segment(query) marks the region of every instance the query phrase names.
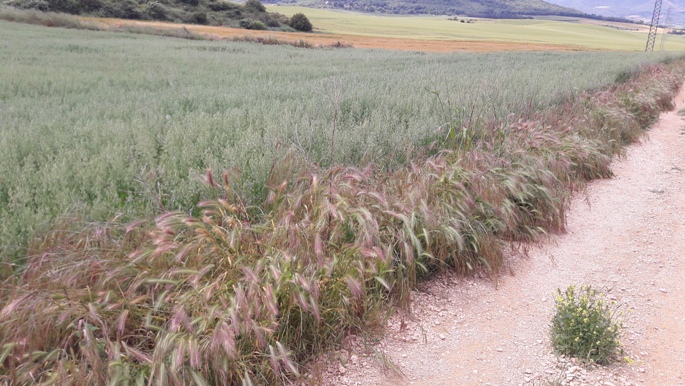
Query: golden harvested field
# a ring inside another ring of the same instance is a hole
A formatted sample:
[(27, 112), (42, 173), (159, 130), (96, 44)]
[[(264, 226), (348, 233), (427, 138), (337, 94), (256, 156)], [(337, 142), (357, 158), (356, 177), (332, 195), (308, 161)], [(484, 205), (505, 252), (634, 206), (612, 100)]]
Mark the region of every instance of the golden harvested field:
[(272, 31), (257, 31), (233, 28), (187, 24), (178, 24), (158, 22), (100, 18), (84, 18), (91, 22), (105, 24), (112, 27), (137, 26), (160, 28), (185, 28), (192, 32), (204, 34), (219, 38), (230, 39), (248, 37), (269, 37), (288, 42), (297, 42), (301, 40), (314, 45), (325, 46), (334, 45), (339, 42), (343, 44), (350, 44), (355, 48), (382, 49), (410, 51), (439, 52), (485, 52), (508, 51), (570, 51), (589, 50), (588, 48), (570, 45), (518, 42), (471, 40), (436, 40), (342, 34), (336, 33), (295, 33)]

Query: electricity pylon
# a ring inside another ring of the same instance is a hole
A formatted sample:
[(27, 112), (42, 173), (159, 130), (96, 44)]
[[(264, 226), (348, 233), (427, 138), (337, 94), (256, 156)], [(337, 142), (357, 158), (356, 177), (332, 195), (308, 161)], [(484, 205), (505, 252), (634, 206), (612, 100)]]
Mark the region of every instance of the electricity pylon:
[(653, 51), (657, 33), (662, 3), (662, 0), (655, 0), (655, 5), (652, 20), (650, 25), (650, 29), (648, 37), (645, 52)]

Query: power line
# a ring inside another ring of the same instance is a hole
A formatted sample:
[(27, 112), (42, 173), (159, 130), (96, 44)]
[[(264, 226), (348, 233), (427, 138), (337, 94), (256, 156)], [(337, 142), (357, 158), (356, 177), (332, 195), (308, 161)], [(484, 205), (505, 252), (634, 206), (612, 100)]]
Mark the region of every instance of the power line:
[(662, 33), (662, 37), (660, 45), (660, 51), (664, 51), (665, 43), (667, 39), (668, 34), (668, 30), (671, 26), (672, 18), (671, 20), (673, 7), (674, 6), (670, 5), (667, 9), (666, 19), (664, 24), (664, 28)]

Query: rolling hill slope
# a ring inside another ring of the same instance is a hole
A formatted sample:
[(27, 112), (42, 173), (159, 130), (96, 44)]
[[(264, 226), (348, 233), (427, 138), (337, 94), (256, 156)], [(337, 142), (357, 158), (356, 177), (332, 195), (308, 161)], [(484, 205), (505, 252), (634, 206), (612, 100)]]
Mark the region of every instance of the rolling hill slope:
[(467, 15), (473, 17), (506, 18), (518, 18), (537, 15), (552, 15), (579, 16), (583, 13), (573, 9), (553, 4), (540, 0), (425, 0), (421, 1), (401, 0), (266, 0), (265, 3), (272, 3), (289, 4), (320, 8), (331, 8), (342, 9), (363, 12), (401, 14)]

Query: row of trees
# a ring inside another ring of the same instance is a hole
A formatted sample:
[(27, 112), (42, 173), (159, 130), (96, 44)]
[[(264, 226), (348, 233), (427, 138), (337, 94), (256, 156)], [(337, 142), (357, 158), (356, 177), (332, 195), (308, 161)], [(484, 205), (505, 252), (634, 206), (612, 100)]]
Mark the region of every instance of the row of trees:
[(8, 4), (17, 8), (34, 9), (46, 12), (59, 12), (72, 14), (140, 20), (151, 20), (213, 25), (219, 25), (252, 29), (269, 29), (311, 31), (313, 27), (304, 14), (298, 14), (290, 18), (284, 15), (267, 11), (263, 4), (258, 0), (248, 0), (242, 5), (223, 0), (10, 0)]

